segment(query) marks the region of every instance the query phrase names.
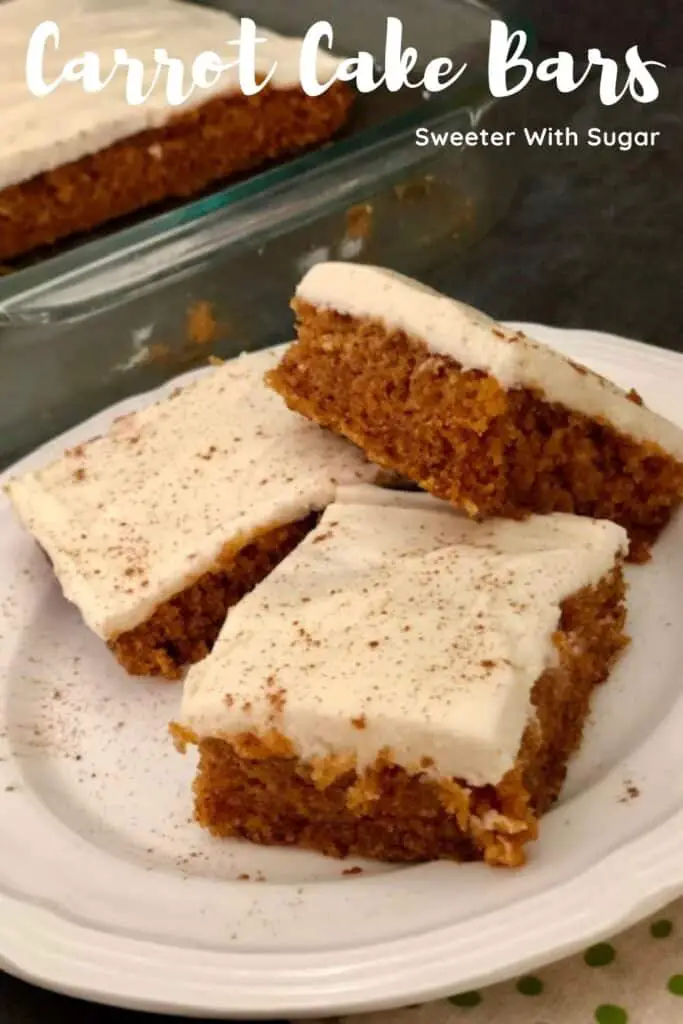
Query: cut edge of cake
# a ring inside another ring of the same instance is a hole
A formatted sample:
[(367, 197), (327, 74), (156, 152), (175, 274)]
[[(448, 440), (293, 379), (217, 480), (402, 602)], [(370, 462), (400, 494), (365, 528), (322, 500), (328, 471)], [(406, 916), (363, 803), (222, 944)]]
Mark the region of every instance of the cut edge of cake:
[(499, 324), (475, 310), (391, 271), (356, 264), (324, 263), (314, 266), (299, 284), (293, 304), (298, 320), (298, 337), (266, 379), (292, 409), (353, 441), (372, 459), (475, 516), (512, 516), (563, 511), (616, 521), (628, 529), (632, 542), (631, 559), (646, 560), (650, 546), (683, 498), (683, 430), (643, 406), (642, 400), (544, 345)]

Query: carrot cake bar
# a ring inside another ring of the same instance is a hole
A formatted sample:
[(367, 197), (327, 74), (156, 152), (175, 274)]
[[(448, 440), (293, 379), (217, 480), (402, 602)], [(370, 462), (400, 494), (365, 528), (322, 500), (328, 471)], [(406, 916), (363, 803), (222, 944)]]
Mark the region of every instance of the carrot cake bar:
[(593, 688), (605, 679), (624, 644), (624, 588), (621, 563), (628, 536), (617, 524), (558, 513), (519, 521), (493, 519), (479, 525), (430, 495), (341, 487), (316, 528), (230, 615), (210, 656), (187, 674), (179, 723), (171, 727), (178, 745), (199, 744), (199, 768), (194, 789), (197, 821), (218, 836), (240, 836), (259, 843), (303, 846), (334, 856), (358, 855), (390, 861), (472, 858), (514, 867), (523, 861), (525, 844), (536, 836), (538, 816), (551, 805), (562, 785), (569, 756), (579, 746)]
[(629, 393), (548, 347), (491, 320), (482, 313), (390, 271), (369, 266), (329, 263), (316, 265), (300, 282), (293, 305), (298, 319), (298, 337), (268, 380), (291, 408), (353, 440), (377, 463), (395, 470), (476, 517), (495, 516), (517, 517), (559, 511), (613, 520), (629, 530), (632, 560), (641, 560), (683, 497), (683, 430), (647, 409), (634, 391)]
[[(243, 173), (329, 139), (345, 123), (354, 96), (348, 84), (336, 83), (321, 97), (307, 97), (299, 83), (300, 40), (284, 38), (266, 29), (258, 29), (255, 69), (261, 80), (276, 66), (268, 85), (255, 96), (244, 96), (240, 89), (236, 69), (205, 75), (210, 84), (196, 90), (181, 106), (170, 105), (165, 89), (169, 75), (178, 79), (178, 63), (172, 72), (164, 66), (156, 79), (155, 53), (164, 52), (184, 62), (183, 95), (190, 91), (193, 62), (202, 52), (213, 51), (224, 64), (236, 61), (240, 21), (223, 11), (174, 0), (76, 0), (8, 0), (0, 5), (0, 93), (2, 97), (2, 146), (0, 150), (0, 260), (6, 260), (161, 201), (197, 194), (213, 183)], [(49, 40), (44, 51), (43, 80), (49, 84), (57, 82), (66, 62), (90, 50), (100, 61), (99, 81), (108, 82), (100, 92), (85, 92), (82, 81), (60, 83), (48, 95), (34, 96), (26, 85), (26, 53), (32, 33), (42, 21), (56, 21), (60, 32), (59, 47)], [(114, 56), (117, 47), (144, 62), (143, 104), (129, 105), (125, 93), (127, 67), (115, 67)], [(330, 79), (338, 63), (334, 57), (318, 53), (320, 79)]]
[(177, 676), (183, 664), (203, 658), (213, 643), (229, 609), (285, 556), (315, 524), (316, 514), (333, 499), (337, 484), (373, 480), (378, 473), (352, 445), (291, 413), (263, 383), (263, 374), (276, 363), (277, 353), (272, 350), (243, 356), (208, 372), (159, 403), (117, 419), (106, 436), (73, 448), (51, 465), (10, 482), (8, 490), (18, 514), (48, 555), (66, 597), (78, 607), (87, 625), (108, 643), (130, 674)]

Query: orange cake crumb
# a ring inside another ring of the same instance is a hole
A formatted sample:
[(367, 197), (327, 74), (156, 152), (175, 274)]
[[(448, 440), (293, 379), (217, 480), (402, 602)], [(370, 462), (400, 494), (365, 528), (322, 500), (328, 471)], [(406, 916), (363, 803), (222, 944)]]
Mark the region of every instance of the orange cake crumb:
[(151, 617), (135, 628), (111, 640), (109, 646), (125, 669), (132, 675), (159, 676), (172, 680), (178, 679), (184, 666), (202, 659), (209, 653), (224, 622), (228, 610), (265, 577), (300, 541), (315, 526), (317, 515), (313, 514), (299, 521), (274, 528), (257, 535), (235, 551), (233, 546), (227, 547), (216, 569), (205, 574), (170, 600), (162, 604)]
[(253, 97), (236, 94), (216, 97), (191, 110), (178, 114), (161, 127), (146, 130), (108, 146), (100, 151), (0, 190), (0, 260), (8, 260), (161, 202), (197, 195), (214, 183), (228, 180), (327, 141), (344, 125), (352, 105), (353, 93), (345, 83), (335, 83), (322, 97), (309, 97), (300, 89), (267, 87)]

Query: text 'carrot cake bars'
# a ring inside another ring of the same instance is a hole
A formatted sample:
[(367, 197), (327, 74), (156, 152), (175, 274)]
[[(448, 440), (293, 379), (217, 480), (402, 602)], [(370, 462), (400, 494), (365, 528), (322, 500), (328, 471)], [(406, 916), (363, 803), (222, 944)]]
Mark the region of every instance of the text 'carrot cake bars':
[(244, 837), (258, 843), (302, 846), (335, 856), (358, 855), (390, 861), (473, 858), (513, 867), (523, 862), (525, 844), (536, 836), (537, 817), (549, 807), (562, 785), (568, 759), (580, 743), (592, 691), (606, 676), (625, 643), (622, 558), (627, 546), (626, 532), (616, 524), (561, 514), (478, 524), (430, 496), (360, 486), (340, 489), (316, 528), (230, 615), (209, 657), (187, 674), (180, 720), (171, 727), (177, 744), (198, 743), (200, 755), (195, 788), (196, 818), (216, 835)]
[(353, 440), (377, 463), (404, 474), (428, 491), (465, 509), (471, 516), (510, 516), (561, 511), (614, 520), (630, 531), (632, 560), (641, 560), (683, 496), (683, 430), (644, 407), (636, 392), (628, 393), (548, 347), (496, 323), (479, 312), (393, 272), (369, 266), (331, 263), (316, 265), (300, 282), (293, 305), (298, 319), (298, 337), (268, 380), (291, 408)]
[[(260, 82), (277, 66), (267, 86), (255, 95), (243, 95), (235, 67), (215, 78), (211, 69), (206, 76), (207, 88), (199, 88), (180, 105), (171, 105), (165, 86), (170, 77), (178, 84), (179, 59), (186, 67), (179, 92), (188, 96), (193, 62), (205, 51), (215, 52), (224, 64), (236, 60), (240, 20), (221, 10), (179, 0), (51, 0), (8, 0), (0, 5), (0, 93), (2, 97), (2, 146), (0, 150), (0, 259), (6, 260), (159, 202), (198, 194), (211, 184), (238, 175), (327, 140), (341, 128), (350, 112), (354, 93), (346, 83), (336, 83), (321, 97), (307, 97), (299, 83), (300, 40), (284, 38), (265, 28), (257, 31), (255, 71)], [(51, 40), (45, 45), (42, 77), (50, 86), (59, 81), (65, 62), (90, 50), (99, 60), (99, 80), (108, 82), (100, 92), (85, 92), (82, 81), (62, 81), (46, 95), (33, 96), (26, 83), (26, 54), (32, 34), (42, 22), (55, 20), (60, 28), (59, 46)], [(127, 66), (116, 67), (115, 58), (121, 47), (144, 64), (143, 102), (128, 103), (125, 93)], [(330, 80), (339, 62), (329, 54), (318, 53), (319, 78)], [(156, 67), (155, 55), (165, 51), (175, 63), (173, 69)]]
[(316, 514), (333, 499), (337, 484), (374, 480), (378, 472), (355, 447), (288, 411), (263, 384), (263, 374), (273, 366), (278, 355), (271, 350), (240, 357), (213, 370), (158, 403), (118, 419), (107, 435), (69, 450), (55, 463), (11, 481), (7, 490), (20, 517), (48, 555), (66, 597), (78, 607), (87, 625), (107, 642), (131, 674), (177, 676), (182, 665), (203, 657), (212, 645), (229, 608), (263, 578), (315, 524)]

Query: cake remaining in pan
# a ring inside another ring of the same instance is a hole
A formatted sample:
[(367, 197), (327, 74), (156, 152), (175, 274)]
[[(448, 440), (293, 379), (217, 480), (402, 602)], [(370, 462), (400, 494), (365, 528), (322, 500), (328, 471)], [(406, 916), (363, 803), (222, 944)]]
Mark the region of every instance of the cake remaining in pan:
[[(7, 260), (163, 200), (193, 196), (211, 184), (254, 169), (328, 140), (345, 122), (354, 96), (348, 85), (336, 83), (320, 97), (308, 97), (299, 86), (300, 40), (284, 38), (264, 28), (257, 33), (266, 40), (256, 46), (256, 74), (262, 81), (277, 64), (269, 84), (254, 96), (241, 93), (236, 69), (226, 70), (210, 88), (197, 88), (181, 106), (170, 105), (166, 91), (167, 74), (163, 69), (155, 83), (155, 50), (162, 48), (185, 63), (182, 93), (190, 92), (192, 63), (204, 51), (215, 51), (223, 63), (236, 60), (239, 20), (221, 11), (176, 0), (127, 1), (67, 0), (56, 9), (48, 0), (9, 0), (0, 6), (0, 84), (3, 96), (3, 143), (0, 152), (0, 260)], [(144, 103), (132, 105), (125, 101), (126, 67), (119, 67), (103, 90), (86, 94), (81, 82), (62, 82), (46, 96), (32, 96), (25, 79), (25, 56), (31, 34), (42, 21), (56, 19), (60, 32), (59, 48), (49, 41), (45, 50), (43, 78), (49, 84), (56, 82), (66, 61), (88, 50), (98, 54), (102, 81), (114, 70), (114, 49), (121, 48), (145, 63), (144, 93), (150, 92)], [(319, 53), (320, 77), (331, 78), (336, 62), (332, 56)]]

